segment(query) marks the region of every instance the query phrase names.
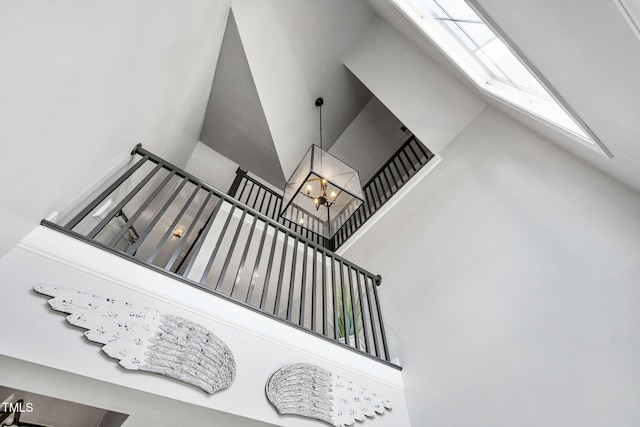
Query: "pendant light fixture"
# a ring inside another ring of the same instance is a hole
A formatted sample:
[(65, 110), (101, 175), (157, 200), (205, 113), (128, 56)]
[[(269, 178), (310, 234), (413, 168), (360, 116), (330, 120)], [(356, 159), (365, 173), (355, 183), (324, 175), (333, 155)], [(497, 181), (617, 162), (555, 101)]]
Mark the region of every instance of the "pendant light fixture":
[(314, 231), (328, 238), (332, 237), (335, 233), (358, 208), (364, 202), (364, 196), (357, 171), (324, 150), (322, 136), (322, 111), (323, 99), (319, 98), (314, 102), (319, 111), (320, 146), (312, 145), (303, 157), (301, 161), (287, 182), (284, 192), (281, 216), (294, 222), (298, 222), (300, 215), (313, 217), (321, 227), (314, 227)]

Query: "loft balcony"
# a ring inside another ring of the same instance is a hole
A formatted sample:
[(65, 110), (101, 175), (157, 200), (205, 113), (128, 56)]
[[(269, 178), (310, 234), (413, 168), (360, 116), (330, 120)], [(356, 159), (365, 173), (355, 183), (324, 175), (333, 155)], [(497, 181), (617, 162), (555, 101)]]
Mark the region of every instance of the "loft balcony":
[(365, 201), (334, 235), (327, 238), (322, 230), (324, 226), (314, 217), (298, 209), (294, 206), (290, 206), (287, 217), (295, 220), (288, 219), (280, 215), (282, 207), (282, 196), (248, 174), (246, 170), (239, 168), (236, 173), (236, 177), (229, 191), (229, 195), (255, 210), (289, 228), (293, 231), (330, 250), (337, 250), (371, 218), (420, 171), (422, 167), (434, 158), (434, 154), (412, 134), (372, 176), (363, 186)]
[(132, 151), (132, 166), (63, 226), (44, 220), (42, 224), (202, 290), (216, 295), (377, 360), (390, 365), (390, 357), (377, 288), (382, 280), (379, 276), (343, 258), (326, 248), (288, 228), (219, 190), (205, 184), (186, 172), (168, 163), (139, 146)]
[(132, 152), (131, 167), (64, 225), (43, 220), (42, 224), (155, 271), (371, 358), (392, 365), (377, 288), (381, 283), (381, 277), (336, 254), (333, 250), (344, 242), (434, 156), (412, 136), (364, 187), (367, 201), (331, 239), (315, 232), (310, 218), (303, 225), (278, 216), (283, 197), (240, 169), (227, 195), (137, 145)]

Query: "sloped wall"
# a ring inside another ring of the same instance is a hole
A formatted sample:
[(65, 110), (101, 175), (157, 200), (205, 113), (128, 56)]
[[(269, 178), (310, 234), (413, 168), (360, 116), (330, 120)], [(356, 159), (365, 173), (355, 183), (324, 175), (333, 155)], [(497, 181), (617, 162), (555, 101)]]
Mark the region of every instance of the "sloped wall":
[(640, 199), (634, 191), (598, 171), (489, 106), (442, 151), (443, 162), (342, 255), (365, 267), (374, 265), (384, 278), (380, 290), (386, 321), (399, 336), (409, 410), (414, 425), (455, 426), (549, 426), (566, 427), (616, 425), (637, 425), (640, 421), (637, 399), (640, 381), (637, 359), (640, 349), (640, 314), (635, 303), (640, 297), (640, 222)]
[(4, 226), (0, 232), (0, 257), (52, 212), (69, 208), (128, 160), (128, 153), (137, 142), (177, 165), (185, 165), (198, 139), (228, 12), (230, 0), (219, 1), (193, 0), (182, 2), (109, 2), (62, 0), (54, 2), (22, 1), (0, 3), (0, 50), (3, 54), (0, 78), (4, 82), (0, 94), (0, 138), (4, 152), (0, 164), (5, 202), (0, 205), (0, 219)]
[(401, 130), (402, 124), (377, 98), (372, 97), (358, 115), (332, 146), (329, 152), (358, 171), (361, 183), (363, 186), (410, 136)]
[(483, 109), (485, 104), (480, 98), (406, 38), (382, 20), (378, 20), (350, 53), (344, 62), (347, 67), (370, 91), (434, 153), (438, 153)]
[(323, 124), (325, 147), (329, 147), (347, 127), (370, 98), (371, 94), (342, 64), (351, 49), (367, 31), (376, 14), (364, 1), (322, 0), (234, 0), (232, 7), (241, 40), (280, 163), (285, 178), (289, 177), (312, 142), (318, 144), (318, 111), (314, 104), (315, 98), (324, 97)]

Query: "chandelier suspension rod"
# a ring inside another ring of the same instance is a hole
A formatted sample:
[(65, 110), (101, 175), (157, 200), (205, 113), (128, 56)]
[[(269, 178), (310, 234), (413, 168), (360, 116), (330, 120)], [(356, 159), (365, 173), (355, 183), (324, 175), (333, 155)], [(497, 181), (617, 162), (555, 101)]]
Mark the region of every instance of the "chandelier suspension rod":
[(319, 109), (319, 121), (320, 141), (320, 148), (323, 149), (322, 128), (322, 112), (323, 98), (319, 98), (315, 101), (315, 105), (320, 108)]

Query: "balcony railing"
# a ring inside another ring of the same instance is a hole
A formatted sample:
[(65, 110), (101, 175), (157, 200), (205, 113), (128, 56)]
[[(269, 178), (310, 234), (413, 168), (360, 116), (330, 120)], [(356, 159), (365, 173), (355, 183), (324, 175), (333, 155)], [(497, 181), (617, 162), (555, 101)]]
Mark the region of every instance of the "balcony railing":
[(360, 207), (343, 225), (333, 236), (331, 246), (334, 250), (338, 248), (348, 239), (388, 201), (425, 165), (433, 158), (434, 154), (413, 135), (389, 158), (389, 159), (372, 177), (362, 188), (365, 195), (365, 201)]
[(287, 208), (293, 211), (289, 217), (297, 219), (297, 221), (292, 221), (279, 215), (282, 208), (282, 195), (278, 193), (256, 179), (248, 175), (248, 171), (242, 168), (237, 168), (236, 175), (228, 193), (232, 197), (261, 213), (271, 219), (285, 226), (293, 231), (318, 244), (326, 248), (331, 249), (330, 240), (318, 232), (323, 226), (316, 218), (298, 209), (294, 205)]
[(390, 359), (377, 290), (381, 278), (341, 257), (314, 241), (282, 225), (262, 213), (266, 196), (258, 202), (253, 201), (250, 206), (204, 183), (139, 146), (132, 153), (138, 161), (66, 224), (59, 226), (43, 219), (43, 224), (137, 263), (291, 325), (388, 364)]
[(238, 168), (235, 179), (229, 191), (229, 195), (252, 207), (271, 219), (280, 223), (295, 232), (302, 235), (320, 245), (331, 250), (336, 250), (348, 239), (418, 172), (425, 165), (435, 156), (413, 134), (373, 176), (363, 187), (365, 201), (360, 207), (331, 238), (327, 238), (315, 231), (320, 229), (321, 225), (316, 218), (294, 207), (290, 207), (294, 212), (287, 217), (299, 219), (292, 221), (279, 216), (282, 202), (282, 195), (269, 188), (258, 180), (248, 175), (246, 170)]

